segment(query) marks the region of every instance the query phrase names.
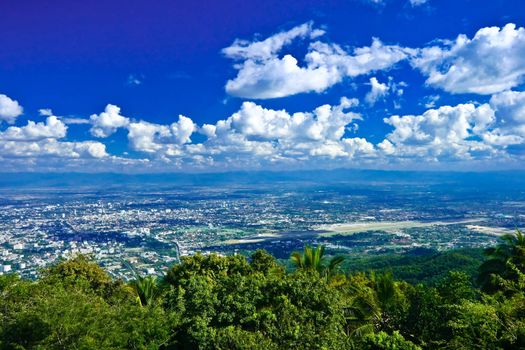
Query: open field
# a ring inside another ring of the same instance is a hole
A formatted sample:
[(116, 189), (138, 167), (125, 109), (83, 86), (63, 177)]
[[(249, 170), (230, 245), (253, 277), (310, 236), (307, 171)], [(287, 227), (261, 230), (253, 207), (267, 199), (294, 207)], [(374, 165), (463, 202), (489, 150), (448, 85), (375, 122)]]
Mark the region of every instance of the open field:
[(315, 230), (324, 231), (318, 235), (322, 237), (327, 237), (335, 235), (350, 235), (361, 232), (374, 231), (397, 232), (405, 229), (438, 226), (465, 224), (480, 222), (486, 220), (483, 218), (476, 218), (472, 219), (455, 221), (436, 221), (430, 222), (408, 221), (392, 221), (370, 222), (359, 222), (335, 224), (321, 225), (314, 227)]
[(247, 237), (238, 239), (231, 239), (221, 242), (223, 244), (228, 245), (237, 244), (241, 244), (256, 243), (263, 242), (270, 239), (274, 239), (281, 236), (280, 234), (268, 232), (269, 233), (262, 233), (254, 235), (251, 235)]
[(511, 234), (515, 231), (510, 229), (501, 227), (492, 227), (477, 225), (466, 225), (467, 228), (472, 231), (478, 232), (484, 234), (496, 236), (501, 236), (507, 234)]

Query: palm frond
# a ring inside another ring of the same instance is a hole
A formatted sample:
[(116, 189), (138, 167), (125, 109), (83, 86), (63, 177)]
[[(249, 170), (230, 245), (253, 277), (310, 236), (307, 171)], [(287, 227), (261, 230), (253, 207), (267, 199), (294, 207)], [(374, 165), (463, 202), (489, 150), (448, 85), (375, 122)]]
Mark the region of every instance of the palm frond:
[(295, 265), (296, 268), (303, 268), (304, 266), (304, 259), (302, 254), (298, 252), (293, 252), (290, 257), (291, 262)]

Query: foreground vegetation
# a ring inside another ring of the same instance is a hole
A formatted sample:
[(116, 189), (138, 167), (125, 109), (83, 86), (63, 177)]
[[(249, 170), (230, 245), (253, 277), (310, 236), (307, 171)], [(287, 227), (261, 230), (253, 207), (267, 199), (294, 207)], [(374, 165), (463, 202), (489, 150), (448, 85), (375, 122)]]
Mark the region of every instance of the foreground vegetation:
[[(0, 349), (421, 349), (525, 349), (525, 237), (517, 231), (516, 235), (504, 237), (498, 246), (487, 250), (474, 283), (468, 272), (451, 271), (427, 284), (414, 284), (397, 279), (380, 264), (379, 272), (348, 272), (349, 262), (340, 257), (325, 258), (323, 247), (306, 247), (304, 251), (292, 254), (289, 264), (295, 268), (288, 271), (265, 251), (257, 251), (248, 259), (241, 255), (222, 257), (216, 255), (184, 257), (181, 263), (172, 267), (163, 279), (137, 276), (130, 284), (111, 279), (102, 268), (85, 256), (79, 256), (60, 263), (44, 271), (37, 281), (24, 280), (14, 275), (0, 276)], [(420, 260), (413, 271), (420, 272), (427, 265)], [(400, 271), (406, 273), (411, 268), (405, 260)], [(473, 259), (467, 258), (469, 268)]]

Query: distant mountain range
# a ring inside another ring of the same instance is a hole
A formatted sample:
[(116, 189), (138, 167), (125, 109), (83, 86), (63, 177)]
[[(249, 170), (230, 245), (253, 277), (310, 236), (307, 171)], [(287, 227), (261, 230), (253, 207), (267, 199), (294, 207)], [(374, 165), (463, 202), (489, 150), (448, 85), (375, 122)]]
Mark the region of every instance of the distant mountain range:
[(109, 188), (144, 186), (158, 186), (162, 188), (182, 186), (246, 185), (268, 184), (339, 185), (347, 184), (362, 185), (385, 185), (389, 184), (402, 185), (412, 185), (419, 184), (460, 188), (476, 188), (480, 190), (525, 190), (525, 171), (479, 172), (438, 172), (335, 169), (337, 170), (318, 170), (273, 172), (269, 171), (251, 172), (193, 173), (165, 173), (143, 174), (101, 173), (0, 173), (0, 188), (96, 187)]

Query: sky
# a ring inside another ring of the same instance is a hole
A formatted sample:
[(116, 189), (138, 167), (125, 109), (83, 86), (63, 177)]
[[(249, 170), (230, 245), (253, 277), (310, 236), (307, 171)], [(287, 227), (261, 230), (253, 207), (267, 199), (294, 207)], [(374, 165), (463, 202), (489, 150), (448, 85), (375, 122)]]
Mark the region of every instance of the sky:
[(225, 0), (221, 1), (137, 0), (50, 1), (0, 0), (0, 171), (58, 172), (194, 172), (352, 168), (365, 169), (457, 170), (500, 170), (525, 168), (525, 5), (521, 0), (414, 0), (274, 1)]

